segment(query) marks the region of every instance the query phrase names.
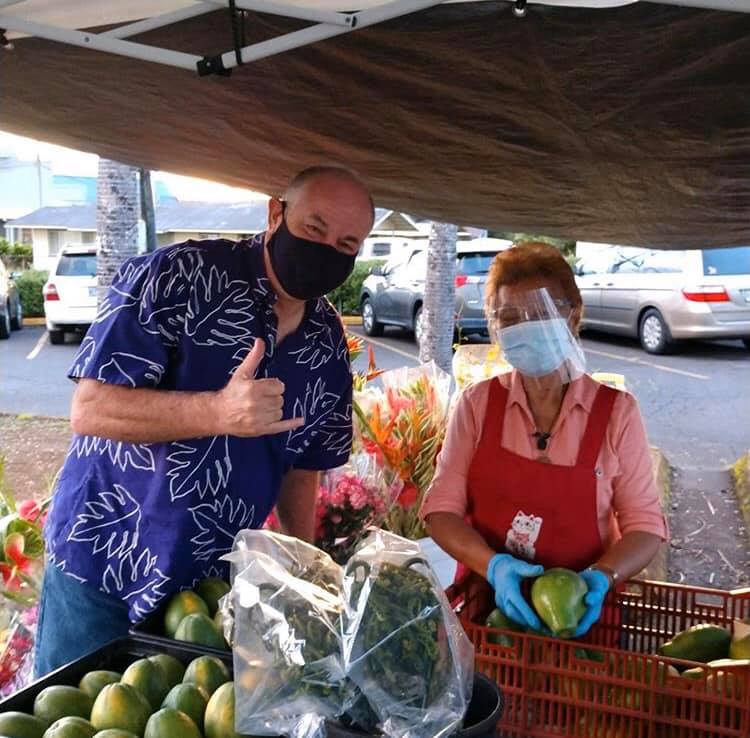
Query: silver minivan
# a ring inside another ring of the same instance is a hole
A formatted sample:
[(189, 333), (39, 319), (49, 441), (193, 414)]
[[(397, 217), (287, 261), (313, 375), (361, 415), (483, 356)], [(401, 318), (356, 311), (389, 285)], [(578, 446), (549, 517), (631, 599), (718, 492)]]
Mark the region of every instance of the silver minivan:
[(578, 242), (578, 252), (581, 256), (575, 266), (576, 280), (584, 301), (583, 327), (636, 337), (648, 353), (666, 353), (673, 341), (685, 339), (740, 339), (750, 349), (750, 246), (686, 251), (669, 251), (584, 243)]

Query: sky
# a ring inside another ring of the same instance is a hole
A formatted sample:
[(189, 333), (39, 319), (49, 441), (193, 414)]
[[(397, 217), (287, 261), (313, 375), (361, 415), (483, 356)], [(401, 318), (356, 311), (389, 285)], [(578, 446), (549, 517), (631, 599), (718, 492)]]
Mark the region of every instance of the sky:
[[(54, 173), (77, 176), (96, 176), (98, 157), (94, 154), (77, 151), (0, 131), (0, 156), (12, 155), (22, 160), (34, 161), (39, 157), (42, 161), (50, 163)], [(219, 202), (234, 202), (261, 199), (267, 199), (264, 194), (207, 181), (164, 172), (153, 172), (152, 180), (160, 180), (166, 183), (171, 193), (179, 200), (185, 200)]]

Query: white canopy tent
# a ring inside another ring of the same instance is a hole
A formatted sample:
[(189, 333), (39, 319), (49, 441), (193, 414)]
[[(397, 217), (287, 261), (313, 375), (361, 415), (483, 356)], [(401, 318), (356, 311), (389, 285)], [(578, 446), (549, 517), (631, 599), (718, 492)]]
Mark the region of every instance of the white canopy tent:
[[(242, 63), (248, 63), (442, 4), (446, 0), (358, 0), (358, 11), (351, 11), (346, 0), (290, 0), (284, 3), (265, 0), (139, 0), (126, 3), (83, 0), (61, 3), (54, 0), (0, 0), (0, 29), (138, 59), (196, 71), (200, 74), (222, 73)], [(242, 46), (209, 58), (125, 40), (132, 36), (215, 11), (218, 7), (267, 13), (312, 22), (309, 27), (262, 42)], [(527, 4), (604, 10), (641, 2), (750, 13), (750, 0), (506, 0), (514, 5), (518, 15), (525, 14)], [(78, 30), (104, 26), (117, 26), (113, 29), (95, 33)], [(456, 0), (460, 2), (471, 2), (476, 0)]]
[(437, 0), (361, 0), (354, 10), (343, 0), (151, 0), (0, 0), (0, 26), (8, 42), (0, 51), (0, 128), (147, 168), (167, 170), (276, 194), (301, 167), (321, 161), (340, 161), (360, 171), (371, 186), (377, 205), (435, 219), (498, 230), (542, 232), (574, 239), (679, 248), (697, 248), (750, 243), (750, 0), (495, 0), (441, 3)]

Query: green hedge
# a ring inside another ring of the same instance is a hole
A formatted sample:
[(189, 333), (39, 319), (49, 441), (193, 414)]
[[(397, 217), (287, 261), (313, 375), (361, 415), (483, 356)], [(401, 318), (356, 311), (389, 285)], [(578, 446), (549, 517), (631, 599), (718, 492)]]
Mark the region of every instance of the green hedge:
[(346, 282), (340, 287), (328, 294), (327, 297), (340, 313), (344, 315), (355, 315), (359, 314), (359, 298), (362, 284), (371, 271), (373, 267), (384, 263), (383, 259), (367, 261), (357, 262), (352, 273)]
[(5, 239), (0, 239), (0, 257), (33, 258), (33, 250), (32, 245), (16, 243), (11, 243)]
[(26, 317), (44, 317), (42, 289), (49, 275), (46, 271), (26, 270), (19, 275), (15, 280), (19, 293), (23, 309), (23, 312)]
[(31, 245), (16, 243), (11, 243), (4, 239), (0, 239), (0, 257), (8, 271), (22, 271), (31, 267), (33, 259), (33, 249)]

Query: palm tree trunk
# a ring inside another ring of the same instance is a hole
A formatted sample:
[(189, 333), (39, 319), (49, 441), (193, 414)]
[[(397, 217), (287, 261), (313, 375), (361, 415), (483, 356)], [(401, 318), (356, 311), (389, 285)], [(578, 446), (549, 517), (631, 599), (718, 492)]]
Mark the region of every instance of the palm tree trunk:
[(457, 225), (433, 222), (428, 243), (428, 260), (423, 309), (424, 327), (420, 348), (420, 361), (424, 363), (433, 360), (440, 367), (450, 373), (452, 364), (452, 353), (455, 319), (455, 278)]
[(138, 253), (139, 188), (138, 169), (105, 159), (100, 159), (98, 165), (97, 194), (97, 230), (99, 242), (99, 251), (97, 259), (98, 299), (100, 303), (108, 290), (114, 276), (123, 262)]

